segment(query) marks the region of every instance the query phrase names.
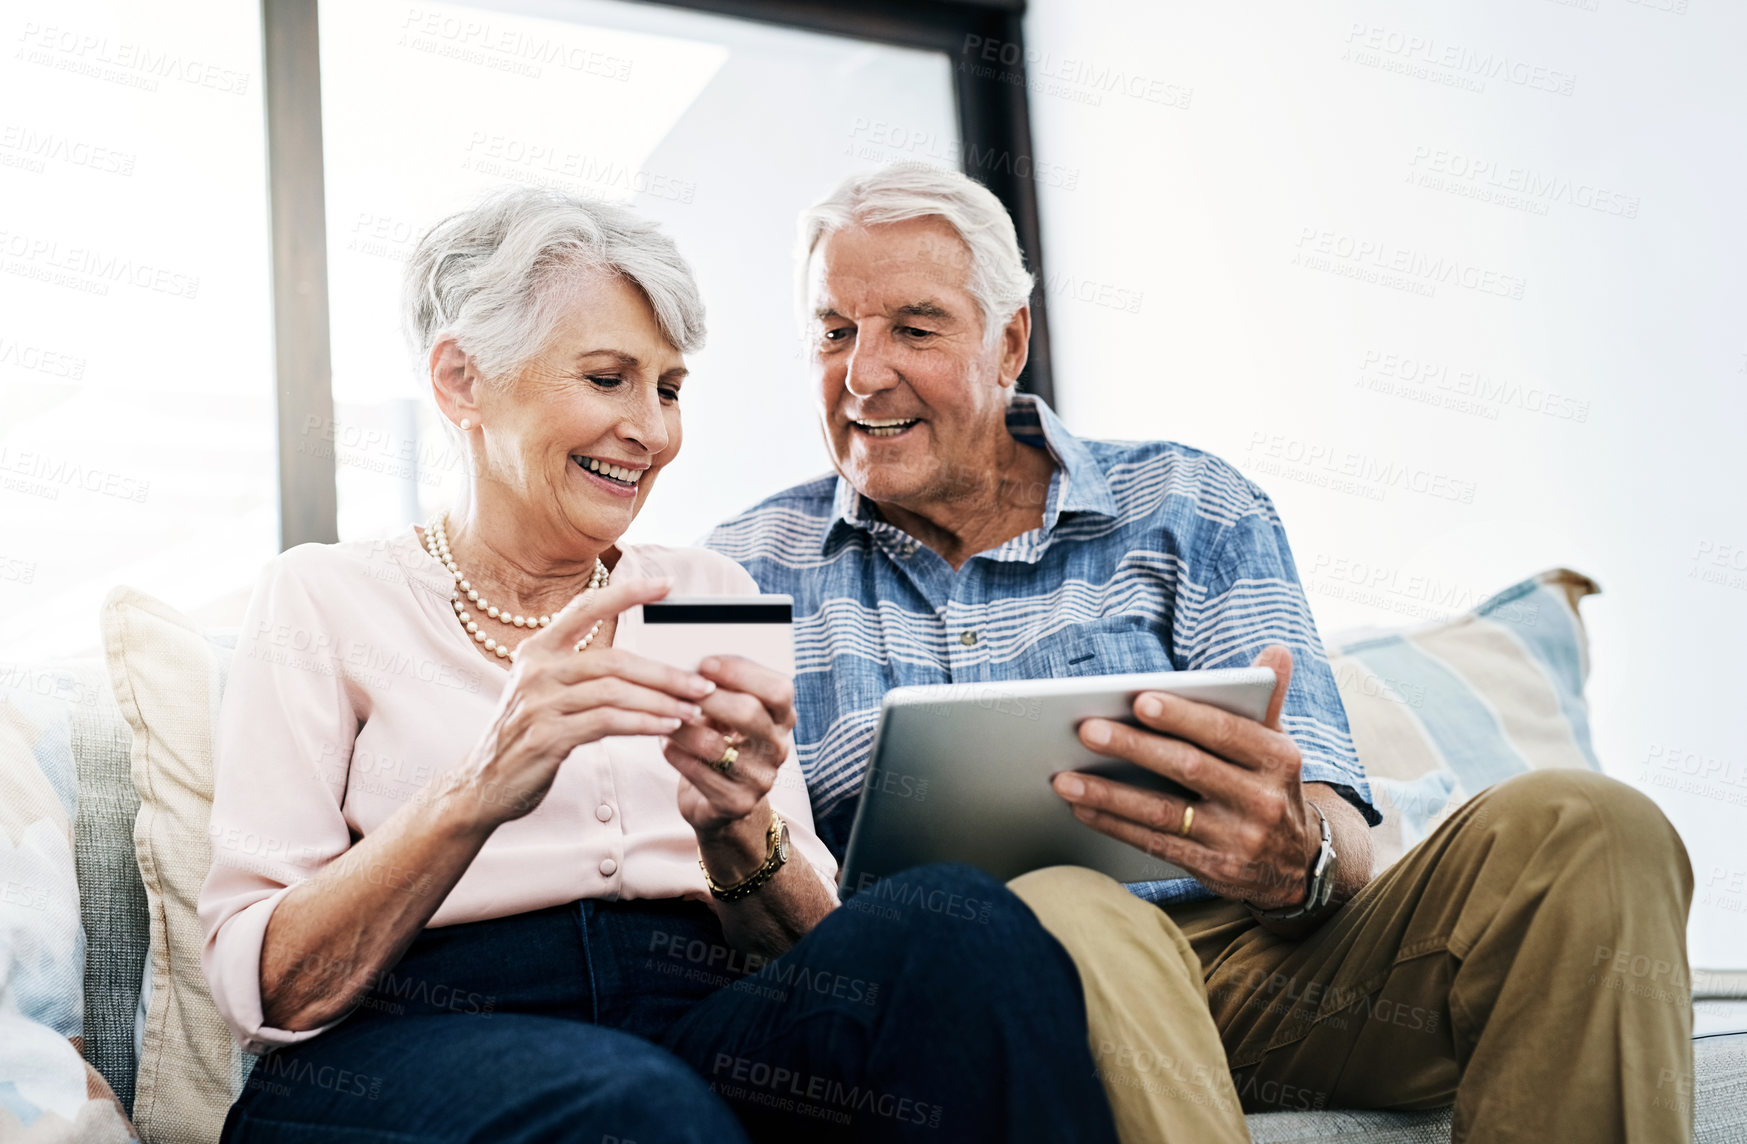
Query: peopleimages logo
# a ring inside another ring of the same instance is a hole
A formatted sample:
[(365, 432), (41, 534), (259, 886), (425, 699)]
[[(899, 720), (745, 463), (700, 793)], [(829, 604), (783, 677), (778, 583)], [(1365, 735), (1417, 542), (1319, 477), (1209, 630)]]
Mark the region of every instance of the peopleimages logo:
[(649, 172), (619, 161), (586, 154), (552, 141), (535, 141), (475, 130), (469, 137), (463, 168), (534, 184), (648, 195), (684, 204), (693, 203), (697, 189), (696, 182), (666, 174)]
[(9, 124), (0, 129), (0, 152), (12, 152), (23, 158), (36, 171), (41, 171), (49, 160), (104, 173), (131, 176), (137, 159), (137, 154), (118, 151), (53, 132), (36, 131), (19, 124)]
[(1357, 386), (1379, 393), (1391, 394), (1460, 412), (1468, 412), (1496, 421), (1501, 410), (1507, 408), (1580, 424), (1589, 422), (1591, 401), (1530, 382), (1524, 382), (1476, 368), (1466, 368), (1378, 349), (1367, 349), (1361, 357)]
[(123, 474), (38, 452), (12, 450), (9, 446), (0, 446), (0, 474), (14, 474), (45, 482), (44, 488), (51, 494), (47, 499), (57, 499), (60, 488), (75, 488), (136, 503), (145, 503), (151, 484)]
[(622, 82), (630, 78), (634, 61), (573, 42), (469, 16), (465, 18), (445, 11), (427, 10), (417, 5), (409, 7), (402, 23), (401, 47), (538, 79), (543, 65)]
[(1416, 287), (1415, 291), (1433, 297), (1437, 285), (1450, 285), (1493, 296), (1521, 300), (1527, 284), (1524, 279), (1451, 256), (1434, 254), (1384, 240), (1358, 237), (1330, 229), (1302, 226), (1292, 263), (1310, 269), (1343, 273), (1343, 268), (1351, 268), (1350, 276), (1373, 282), (1379, 276), (1392, 276)]
[[(1465, 184), (1501, 192), (1500, 204), (1510, 205), (1512, 195), (1537, 204), (1544, 215), (1546, 203), (1560, 202), (1579, 208), (1626, 219), (1636, 219), (1641, 203), (1640, 197), (1583, 181), (1456, 151), (1419, 145), (1415, 147), (1408, 166), (1421, 177), (1421, 185), (1452, 190)], [(1436, 176), (1436, 181), (1423, 181), (1426, 176)]]
[(88, 359), (18, 341), (0, 334), (0, 365), (8, 365), (74, 381), (82, 380)]
[(1474, 482), (1397, 460), (1382, 458), (1322, 443), (1262, 432), (1253, 433), (1247, 452), (1249, 465), (1254, 471), (1381, 501), (1388, 490), (1394, 489), (1472, 505), (1478, 488)]
[(250, 73), (185, 57), (179, 52), (82, 31), (26, 21), (18, 38), (22, 46), (18, 59), (150, 91), (158, 90), (158, 80), (173, 80), (227, 94), (246, 95), (249, 89)]
[(60, 241), (16, 232), (0, 231), (0, 254), (11, 261), (5, 267), (6, 272), (72, 287), (90, 293), (107, 294), (109, 283), (119, 283), (175, 297), (195, 299), (201, 280), (195, 276), (136, 261), (128, 257), (83, 246), (63, 246)]
[(1120, 95), (1140, 101), (1181, 110), (1189, 110), (1195, 89), (1091, 59), (1062, 56), (1023, 47), (1017, 43), (970, 34), (965, 37), (958, 69), (974, 76), (1023, 85), (1033, 92), (1058, 96), (1098, 106), (1105, 94)]
[[(1495, 79), (1525, 88), (1567, 96), (1574, 94), (1575, 75), (1531, 63), (1498, 51), (1484, 50), (1356, 21), (1351, 24), (1346, 41), (1354, 62), (1387, 70), (1404, 70), (1415, 78), (1461, 80), (1460, 85), (1476, 91), (1484, 90), (1485, 81)], [(1383, 60), (1396, 60), (1401, 68), (1384, 66)]]

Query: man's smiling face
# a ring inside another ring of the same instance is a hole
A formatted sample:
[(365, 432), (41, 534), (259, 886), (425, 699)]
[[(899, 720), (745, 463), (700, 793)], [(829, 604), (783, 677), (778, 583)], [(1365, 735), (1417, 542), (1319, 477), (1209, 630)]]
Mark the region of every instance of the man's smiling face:
[(914, 509), (945, 497), (966, 483), (962, 470), (1004, 422), (1009, 397), (1001, 375), (1002, 342), (985, 346), (983, 313), (967, 287), (972, 258), (964, 242), (944, 219), (929, 217), (895, 223), (845, 227), (820, 240), (808, 263), (808, 307), (812, 364), (827, 442), (837, 469), (870, 500)]

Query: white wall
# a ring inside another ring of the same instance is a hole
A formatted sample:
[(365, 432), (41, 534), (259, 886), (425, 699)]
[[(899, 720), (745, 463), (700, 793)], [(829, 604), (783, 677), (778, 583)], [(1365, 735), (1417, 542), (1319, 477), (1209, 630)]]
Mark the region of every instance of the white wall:
[(1058, 404), (1072, 429), (1091, 436), (1175, 438), (1219, 453), (1257, 479), (1279, 503), (1325, 637), (1355, 626), (1408, 624), (1453, 603), (1456, 611), (1540, 569), (1566, 564), (1599, 580), (1605, 592), (1583, 605), (1592, 640), (1591, 700), (1597, 749), (1609, 771), (1654, 796), (1686, 839), (1697, 881), (1690, 951), (1695, 965), (1747, 967), (1747, 734), (1741, 727), (1742, 644), (1747, 643), (1747, 262), (1743, 121), (1747, 116), (1747, 6), (1716, 0), (1503, 0), (1431, 6), (1345, 0), (1320, 5), (1034, 0), (1027, 21), (1034, 137), (1040, 166), (1059, 174), (1040, 182)]

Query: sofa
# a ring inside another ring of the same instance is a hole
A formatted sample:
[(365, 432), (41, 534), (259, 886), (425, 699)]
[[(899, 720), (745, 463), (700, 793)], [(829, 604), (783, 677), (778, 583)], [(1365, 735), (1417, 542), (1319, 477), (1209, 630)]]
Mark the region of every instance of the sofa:
[[(204, 630), (166, 604), (121, 588), (103, 605), (104, 657), (0, 669), (0, 863), (0, 1141), (143, 1140), (153, 1144), (215, 1140), (226, 1108), (254, 1062), (230, 1041), (199, 976), (199, 933), (193, 905), (211, 849), (204, 808), (210, 796), (210, 732), (237, 633)], [(1599, 767), (1590, 750), (1581, 690), (1589, 656), (1577, 604), (1596, 588), (1587, 578), (1560, 568), (1515, 585), (1460, 616), (1419, 627), (1331, 642), (1331, 661), (1386, 822), (1375, 834), (1381, 868), (1479, 788), (1458, 746), (1439, 742), (1426, 713), (1454, 685), (1494, 706), (1514, 704), (1511, 771), (1558, 765)], [(1671, 1098), (1695, 1098), (1699, 1142), (1747, 1142), (1747, 973), (1694, 971), (1695, 1076), (1670, 1079)], [(1450, 1111), (1406, 1113), (1312, 1109), (1250, 1116), (1251, 1137), (1260, 1144), (1339, 1138), (1352, 1144), (1448, 1140)], [(47, 1046), (58, 1038), (77, 1052), (26, 1051), (25, 1033)], [(77, 882), (40, 872), (61, 854)], [(83, 1103), (74, 1098), (72, 1071), (84, 1066)]]

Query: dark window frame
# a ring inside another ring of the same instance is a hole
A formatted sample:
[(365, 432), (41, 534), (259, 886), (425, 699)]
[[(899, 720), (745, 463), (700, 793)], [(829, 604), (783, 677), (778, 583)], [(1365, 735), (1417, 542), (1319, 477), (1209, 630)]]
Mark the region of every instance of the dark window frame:
[[(331, 450), (305, 447), (311, 426), (332, 427), (333, 412), (328, 303), (317, 0), (261, 0), (279, 455), (281, 547), (338, 539), (335, 459)], [(647, 3), (945, 53), (952, 64), (963, 170), (988, 186), (1009, 210), (1037, 286), (1031, 298), (1032, 326), (1029, 360), (1019, 387), (1053, 402), (1041, 237), (1027, 94), (1023, 30), (1024, 0), (869, 0), (852, 6), (831, 0), (642, 0)]]

